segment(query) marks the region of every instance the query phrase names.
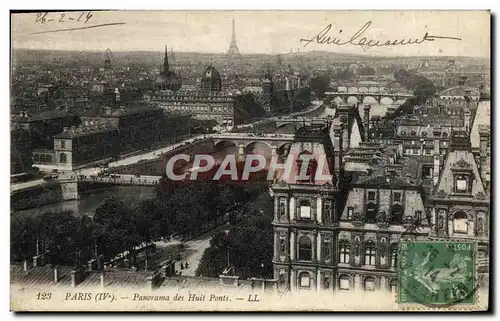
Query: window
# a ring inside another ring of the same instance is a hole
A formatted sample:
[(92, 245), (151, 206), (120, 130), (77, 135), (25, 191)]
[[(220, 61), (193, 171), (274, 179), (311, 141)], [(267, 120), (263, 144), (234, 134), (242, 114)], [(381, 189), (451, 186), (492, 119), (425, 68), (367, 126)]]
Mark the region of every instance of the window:
[(415, 145), (416, 142), (413, 140), (411, 142), (412, 145)]
[(455, 192), (462, 193), (466, 193), (469, 191), (468, 184), (468, 177), (465, 175), (456, 175), (455, 178)]
[(366, 216), (366, 222), (370, 223), (374, 223), (376, 221), (377, 205), (377, 204), (371, 202), (366, 205), (366, 213), (365, 218)]
[(325, 237), (323, 244), (323, 248), (322, 251), (324, 260), (327, 261), (331, 259), (331, 241), (329, 237)]
[(332, 222), (331, 221), (331, 205), (330, 201), (326, 201), (324, 205), (324, 214), (323, 212), (325, 222), (328, 223)]
[(367, 242), (365, 245), (365, 265), (370, 265), (374, 266), (375, 265), (375, 261), (376, 253), (375, 244), (372, 242)]
[(61, 153), (60, 156), (60, 163), (66, 163), (67, 161), (67, 157), (65, 153)]
[(353, 213), (353, 207), (348, 207), (347, 219), (350, 220), (352, 219)]
[(311, 206), (310, 202), (306, 200), (302, 200), (299, 205), (299, 212), (300, 218), (306, 218), (310, 219), (311, 217)]
[(61, 149), (65, 149), (66, 147), (65, 141), (61, 141)]
[(376, 196), (375, 192), (368, 192), (368, 200), (371, 201), (375, 201), (375, 196)]
[(375, 291), (375, 279), (372, 277), (366, 277), (364, 283), (365, 292), (366, 291)]
[(398, 246), (397, 244), (392, 244), (390, 248), (390, 267), (396, 267), (397, 262)]
[(390, 281), (390, 290), (392, 293), (396, 293), (397, 289), (397, 281), (398, 280), (394, 279)]
[(420, 222), (421, 224), (423, 219), (422, 215), (422, 211), (416, 211), (415, 214), (415, 221), (420, 224)]
[(413, 148), (412, 153), (415, 155), (420, 155), (420, 149), (418, 148)]
[(348, 241), (344, 240), (340, 242), (340, 253), (339, 262), (342, 263), (349, 263), (350, 261), (350, 245)]
[(339, 279), (339, 286), (340, 290), (349, 290), (350, 288), (350, 278), (346, 275), (341, 275)]
[(391, 224), (395, 225), (399, 225), (402, 224), (403, 208), (401, 205), (397, 204), (395, 205), (393, 205), (391, 209)]
[(279, 216), (281, 220), (285, 219), (286, 215), (286, 199), (282, 198), (280, 199), (279, 212)]
[(299, 275), (300, 287), (305, 288), (309, 288), (310, 286), (310, 276), (308, 272), (301, 272)]
[(458, 212), (454, 214), (453, 221), (454, 233), (462, 233), (467, 234), (468, 232), (468, 218), (466, 213), (462, 212)]
[(426, 179), (432, 178), (433, 172), (433, 167), (429, 166), (423, 166), (422, 171), (422, 178), (428, 178)]
[(280, 239), (280, 255), (285, 255), (286, 253), (286, 243), (285, 239)]
[(416, 136), (417, 133), (414, 131), (412, 131), (411, 134), (411, 136)]
[(312, 243), (310, 238), (306, 236), (302, 236), (299, 240), (299, 260), (307, 261), (311, 261), (312, 259)]
[(397, 202), (401, 202), (401, 193), (397, 192), (395, 192), (394, 195), (394, 201)]
[(425, 131), (421, 133), (421, 136), (425, 137), (426, 135), (427, 137), (427, 131), (426, 133)]

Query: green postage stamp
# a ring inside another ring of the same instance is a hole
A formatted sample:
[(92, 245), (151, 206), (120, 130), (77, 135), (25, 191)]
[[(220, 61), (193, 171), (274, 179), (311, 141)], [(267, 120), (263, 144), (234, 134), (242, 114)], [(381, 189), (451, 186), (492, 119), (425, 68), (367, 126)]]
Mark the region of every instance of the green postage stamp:
[(398, 293), (398, 303), (404, 305), (422, 304), (431, 307), (443, 307), (467, 305), (474, 305), (476, 301), (476, 264), (475, 260), (476, 248), (476, 243), (466, 241), (462, 242), (452, 241), (406, 241), (401, 243), (400, 250), (400, 260), (398, 267), (399, 288)]

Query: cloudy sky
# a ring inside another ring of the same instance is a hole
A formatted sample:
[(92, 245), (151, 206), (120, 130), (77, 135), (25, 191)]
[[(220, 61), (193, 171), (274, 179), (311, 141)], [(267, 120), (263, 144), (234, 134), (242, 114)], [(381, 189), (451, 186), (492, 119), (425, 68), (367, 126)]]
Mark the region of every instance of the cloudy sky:
[[(344, 11), (128, 11), (94, 11), (85, 25), (85, 14), (78, 23), (81, 12), (66, 12), (61, 20), (61, 13), (50, 12), (45, 18), (47, 23), (35, 22), (38, 14), (13, 14), (11, 20), (12, 44), (14, 48), (52, 49), (57, 50), (82, 50), (103, 51), (109, 48), (113, 51), (162, 51), (166, 43), (176, 51), (223, 53), (227, 51), (231, 37), (231, 20), (235, 18), (238, 47), (242, 53), (263, 53), (274, 54), (290, 52), (290, 49), (303, 51), (322, 50), (343, 53), (353, 53), (375, 55), (413, 55), (490, 57), (490, 17), (488, 12), (481, 11)], [(305, 48), (300, 39), (304, 38), (311, 39), (331, 23), (330, 37), (338, 36), (338, 31), (342, 30), (342, 41), (347, 40), (353, 35), (368, 21), (372, 21), (371, 27), (362, 34), (367, 38), (380, 41), (421, 38), (427, 31), (430, 35), (461, 38), (462, 40), (437, 39), (432, 42), (425, 42), (419, 45), (396, 46), (372, 48), (365, 50), (359, 46), (346, 45), (342, 46), (312, 43)], [(38, 34), (34, 33), (59, 29), (78, 28), (111, 23), (123, 23), (125, 24), (77, 30)]]

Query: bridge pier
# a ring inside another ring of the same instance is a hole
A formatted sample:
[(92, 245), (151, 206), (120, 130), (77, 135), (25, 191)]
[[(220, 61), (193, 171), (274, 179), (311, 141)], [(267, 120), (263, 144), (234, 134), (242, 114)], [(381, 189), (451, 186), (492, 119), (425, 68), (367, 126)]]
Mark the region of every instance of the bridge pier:
[(76, 179), (77, 178), (69, 180), (60, 182), (62, 194), (62, 198), (64, 201), (69, 200), (75, 200), (79, 198), (78, 191), (78, 184)]

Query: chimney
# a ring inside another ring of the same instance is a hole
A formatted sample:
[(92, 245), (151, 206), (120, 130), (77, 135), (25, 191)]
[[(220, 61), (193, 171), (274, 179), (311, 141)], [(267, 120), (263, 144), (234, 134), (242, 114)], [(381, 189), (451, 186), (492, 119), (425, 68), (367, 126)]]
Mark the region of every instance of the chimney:
[(28, 263), (26, 259), (23, 263), (23, 268), (24, 272), (27, 272), (28, 270)]
[(83, 281), (85, 274), (84, 276), (85, 271), (85, 267), (81, 267), (77, 269), (71, 271), (71, 287), (76, 287), (77, 285)]
[(363, 122), (363, 126), (364, 130), (365, 141), (369, 141), (370, 139), (370, 127), (369, 129), (370, 121), (370, 112), (371, 106), (367, 104), (367, 105), (364, 106)]
[(488, 149), (488, 143), (490, 139), (490, 131), (488, 126), (479, 125), (480, 145), (479, 144), (480, 149), (480, 176), (484, 186), (486, 187), (489, 186), (489, 177), (486, 176), (490, 171), (490, 152)]
[(471, 120), (470, 122), (471, 117), (471, 113), (469, 107), (467, 107), (464, 112), (464, 130), (468, 133), (470, 132), (470, 128)]
[(336, 178), (335, 177), (337, 184), (340, 177), (340, 170), (342, 166), (343, 148), (342, 136), (343, 130), (343, 124), (335, 123), (333, 126), (334, 137), (333, 141), (334, 149), (334, 170)]
[(104, 278), (104, 272), (101, 272), (100, 275), (100, 284), (103, 289), (105, 287)]
[(54, 269), (54, 281), (56, 284), (59, 280), (59, 275), (58, 266), (55, 266)]
[(63, 132), (67, 132), (68, 131), (68, 127), (63, 127)]

